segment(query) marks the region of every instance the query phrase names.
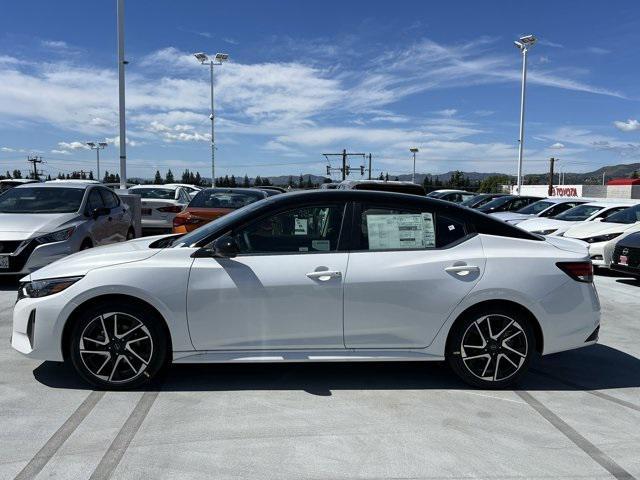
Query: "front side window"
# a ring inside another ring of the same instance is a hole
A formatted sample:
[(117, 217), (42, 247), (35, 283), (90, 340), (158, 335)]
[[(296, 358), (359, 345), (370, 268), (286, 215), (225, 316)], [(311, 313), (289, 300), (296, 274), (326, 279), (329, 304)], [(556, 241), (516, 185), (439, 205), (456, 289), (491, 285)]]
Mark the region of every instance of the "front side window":
[(445, 247), (465, 237), (466, 231), (463, 223), (426, 210), (418, 210), (400, 209), (371, 205), (364, 205), (361, 213), (358, 232), (360, 236), (358, 244), (360, 250), (403, 250), (440, 248)]
[(563, 202), (565, 203), (560, 203), (548, 209), (548, 210), (541, 214), (541, 216), (546, 217), (554, 217), (565, 211), (569, 210), (577, 205), (577, 203), (571, 202)]
[(618, 223), (625, 224), (631, 224), (640, 221), (640, 204), (632, 207), (625, 209), (610, 216), (605, 220), (608, 222)]
[(90, 214), (96, 209), (104, 207), (103, 200), (98, 189), (92, 189), (89, 193), (87, 204), (87, 210)]
[(241, 253), (248, 254), (330, 252), (337, 250), (344, 213), (344, 205), (330, 205), (298, 208), (262, 218), (233, 233)]
[(102, 197), (105, 207), (111, 209), (116, 208), (119, 204), (119, 200), (117, 196), (112, 192), (108, 190), (104, 189), (100, 189), (100, 194)]

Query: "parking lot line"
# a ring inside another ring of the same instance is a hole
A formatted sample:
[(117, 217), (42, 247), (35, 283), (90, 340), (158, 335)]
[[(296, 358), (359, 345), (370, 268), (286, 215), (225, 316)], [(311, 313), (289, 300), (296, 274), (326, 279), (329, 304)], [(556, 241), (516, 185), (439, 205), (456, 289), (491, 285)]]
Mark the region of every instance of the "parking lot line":
[(120, 462), (130, 443), (138, 431), (157, 397), (160, 392), (154, 391), (144, 393), (134, 408), (132, 412), (116, 436), (89, 479), (92, 480), (104, 480), (109, 479)]
[(32, 479), (39, 473), (76, 429), (104, 396), (105, 392), (93, 391), (87, 397), (65, 422), (51, 437), (45, 444), (18, 474), (14, 480)]
[(579, 448), (618, 480), (633, 480), (636, 478), (628, 472), (616, 462), (550, 410), (541, 402), (526, 391), (516, 391), (515, 393), (526, 402), (544, 418)]
[(592, 395), (607, 401), (609, 401), (633, 410), (640, 411), (640, 406), (635, 404), (596, 390), (591, 390), (587, 387), (560, 378), (552, 374), (535, 369), (531, 369), (531, 373), (549, 378), (557, 382), (578, 390)]

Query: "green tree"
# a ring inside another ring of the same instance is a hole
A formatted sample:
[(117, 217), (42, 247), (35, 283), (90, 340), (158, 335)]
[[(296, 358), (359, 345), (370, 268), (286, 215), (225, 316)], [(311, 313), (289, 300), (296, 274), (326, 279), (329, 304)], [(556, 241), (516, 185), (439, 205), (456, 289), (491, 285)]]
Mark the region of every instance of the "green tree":
[(303, 189), (305, 185), (304, 180), (304, 179), (303, 175), (300, 175), (298, 181), (298, 185), (296, 186), (300, 189)]
[(170, 184), (175, 183), (174, 175), (171, 170), (172, 169), (168, 169), (165, 179), (165, 183)]
[(12, 171), (14, 172), (13, 173), (12, 177), (15, 179), (21, 179), (22, 177), (22, 175), (21, 170), (17, 169), (16, 169)]
[(8, 171), (10, 170), (7, 170), (5, 178), (10, 179), (12, 178), (11, 175), (12, 174)]
[(308, 174), (307, 179), (305, 186), (308, 189), (313, 189), (315, 186), (313, 182), (312, 183), (311, 175), (309, 175)]
[(271, 186), (272, 184), (268, 177), (264, 177), (262, 180), (262, 186)]
[(195, 182), (194, 185), (199, 186), (201, 186), (202, 182), (202, 180), (201, 176), (199, 172), (196, 172), (195, 178)]
[(254, 186), (262, 186), (262, 180), (260, 176), (261, 175), (257, 175), (254, 180)]
[(509, 184), (509, 177), (505, 175), (493, 175), (495, 176), (490, 176), (481, 181), (478, 191), (480, 193), (501, 193), (502, 189), (501, 185)]
[(89, 180), (94, 180), (94, 177), (92, 169), (89, 173)]
[(160, 185), (163, 184), (163, 179), (158, 169), (155, 174), (154, 180), (154, 184), (156, 185)]

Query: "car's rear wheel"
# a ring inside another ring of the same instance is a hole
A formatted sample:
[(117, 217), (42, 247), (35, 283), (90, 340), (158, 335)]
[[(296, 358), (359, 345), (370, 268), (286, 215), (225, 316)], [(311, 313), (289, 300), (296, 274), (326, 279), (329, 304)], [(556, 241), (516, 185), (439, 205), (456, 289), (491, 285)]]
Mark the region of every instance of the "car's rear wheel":
[(135, 306), (118, 306), (104, 304), (82, 311), (74, 325), (70, 339), (70, 358), (76, 370), (87, 382), (97, 387), (111, 389), (126, 389), (138, 387), (154, 379), (165, 365), (168, 352), (168, 344), (166, 336), (157, 316)]
[(504, 388), (517, 382), (526, 372), (535, 349), (535, 337), (527, 317), (520, 312), (506, 308), (491, 308), (484, 311), (478, 311), (466, 316), (455, 325), (448, 343), (447, 360), (454, 371), (468, 384), (483, 388)]

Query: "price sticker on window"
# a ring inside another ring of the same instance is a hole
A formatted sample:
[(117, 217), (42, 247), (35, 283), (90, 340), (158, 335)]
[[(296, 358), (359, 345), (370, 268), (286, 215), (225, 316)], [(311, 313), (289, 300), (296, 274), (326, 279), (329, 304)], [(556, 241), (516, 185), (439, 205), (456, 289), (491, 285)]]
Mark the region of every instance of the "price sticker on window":
[(433, 218), (433, 214), (429, 213), (423, 213), (420, 214), (367, 215), (367, 226), (369, 245), (369, 249), (374, 250), (397, 249), (409, 249), (435, 247), (435, 232)]
[(294, 235), (308, 235), (308, 219), (306, 218), (299, 218), (295, 217), (294, 220)]

